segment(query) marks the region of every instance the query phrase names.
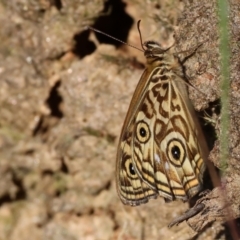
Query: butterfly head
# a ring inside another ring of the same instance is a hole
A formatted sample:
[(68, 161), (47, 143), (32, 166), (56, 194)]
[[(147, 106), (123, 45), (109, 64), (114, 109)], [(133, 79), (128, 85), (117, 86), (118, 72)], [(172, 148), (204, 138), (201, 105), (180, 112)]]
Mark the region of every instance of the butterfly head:
[(167, 54), (166, 53), (172, 46), (168, 48), (164, 49), (162, 47), (160, 44), (154, 41), (146, 41), (148, 42), (144, 42), (143, 46), (144, 50), (144, 54), (147, 60), (147, 62), (151, 69), (161, 65), (163, 64), (165, 65), (167, 64), (172, 65), (172, 63), (175, 63), (175, 59), (174, 59), (173, 55)]
[(145, 47), (144, 51), (145, 49), (144, 55), (145, 53), (146, 58), (153, 57), (163, 58), (164, 53), (168, 51), (171, 48), (163, 49), (160, 44), (154, 41), (148, 41), (143, 44), (144, 48)]

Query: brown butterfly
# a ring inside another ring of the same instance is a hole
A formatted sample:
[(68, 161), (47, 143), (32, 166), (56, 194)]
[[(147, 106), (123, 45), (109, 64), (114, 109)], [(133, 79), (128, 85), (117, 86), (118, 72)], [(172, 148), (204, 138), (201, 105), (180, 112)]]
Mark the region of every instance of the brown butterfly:
[(185, 201), (195, 195), (201, 189), (203, 173), (205, 169), (205, 161), (207, 160), (208, 152), (207, 146), (192, 105), (189, 99), (182, 69), (177, 57), (170, 53), (170, 48), (166, 49), (162, 49), (160, 45), (153, 41), (148, 41), (143, 44), (144, 54), (147, 61), (147, 66), (137, 86), (132, 98), (126, 118), (123, 125), (118, 147), (116, 167), (116, 181), (118, 194), (122, 202), (133, 206), (148, 202), (149, 199), (154, 198), (160, 195), (167, 201), (178, 199)]

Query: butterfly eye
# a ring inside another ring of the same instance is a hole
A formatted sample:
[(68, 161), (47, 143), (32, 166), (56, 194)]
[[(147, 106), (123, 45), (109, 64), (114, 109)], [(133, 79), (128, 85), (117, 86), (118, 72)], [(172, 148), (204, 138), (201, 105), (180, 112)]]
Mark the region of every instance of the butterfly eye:
[(129, 173), (130, 171), (131, 175), (135, 175), (136, 174), (135, 171), (134, 167), (132, 163), (130, 163), (129, 166)]
[(142, 137), (145, 137), (146, 135), (146, 130), (142, 127), (141, 127), (139, 132)]
[(150, 131), (148, 126), (147, 123), (143, 122), (145, 121), (141, 121), (137, 123), (136, 131), (136, 135), (139, 142), (141, 143), (145, 143), (149, 140), (150, 136)]
[(135, 174), (136, 176), (136, 172), (133, 164), (131, 159), (129, 157), (125, 163), (125, 166), (127, 173), (129, 177), (136, 177)]
[(172, 164), (173, 164), (177, 167), (181, 167), (185, 159), (185, 155), (186, 155), (185, 149), (181, 141), (177, 139), (173, 139), (168, 143), (167, 150), (168, 157)]
[(171, 148), (171, 153), (173, 157), (175, 160), (179, 160), (181, 153), (179, 147), (176, 145)]

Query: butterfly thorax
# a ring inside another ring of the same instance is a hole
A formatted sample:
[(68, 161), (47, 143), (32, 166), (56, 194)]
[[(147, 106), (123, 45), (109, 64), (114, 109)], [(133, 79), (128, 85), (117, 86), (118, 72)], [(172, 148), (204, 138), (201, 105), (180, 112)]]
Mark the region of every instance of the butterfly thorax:
[(144, 54), (147, 60), (147, 68), (148, 72), (151, 72), (154, 68), (159, 67), (163, 69), (167, 73), (173, 73), (182, 78), (183, 78), (183, 74), (182, 68), (177, 57), (173, 54), (170, 54), (169, 52), (171, 48), (163, 49), (160, 44), (154, 41), (148, 41), (143, 44), (146, 48)]

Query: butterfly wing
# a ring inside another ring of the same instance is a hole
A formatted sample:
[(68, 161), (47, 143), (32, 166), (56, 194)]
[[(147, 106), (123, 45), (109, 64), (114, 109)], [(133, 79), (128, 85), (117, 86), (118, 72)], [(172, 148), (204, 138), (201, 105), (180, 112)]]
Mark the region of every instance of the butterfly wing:
[[(171, 200), (178, 199), (186, 200), (196, 194), (201, 188), (202, 175), (205, 168), (203, 157), (201, 154), (201, 147), (198, 140), (201, 136), (201, 130), (199, 126), (193, 110), (189, 103), (189, 99), (186, 99), (187, 94), (183, 86), (177, 86), (178, 81), (177, 76), (170, 72), (161, 77), (162, 68), (156, 68), (152, 76), (157, 76), (158, 81), (150, 81), (142, 103), (138, 111), (135, 124), (136, 126), (133, 139), (134, 153), (133, 157), (136, 170), (144, 181), (152, 188), (157, 189), (159, 194), (165, 198)], [(184, 104), (188, 101), (188, 105)]]
[(122, 128), (121, 135), (119, 141), (118, 151), (117, 155), (116, 176), (116, 181), (118, 194), (120, 198), (124, 204), (128, 204), (133, 206), (141, 204), (146, 203), (149, 199), (157, 197), (158, 193), (157, 189), (150, 187), (146, 182), (142, 180), (141, 176), (136, 170), (135, 163), (133, 158), (134, 154), (134, 146), (133, 148), (134, 140), (133, 141), (134, 136), (136, 117), (136, 113), (141, 105), (141, 101), (143, 101), (138, 98), (144, 95), (140, 94), (146, 89), (148, 83), (148, 79), (149, 71), (145, 70), (137, 86), (130, 104), (126, 118)]
[(177, 60), (173, 55), (168, 53), (168, 49), (162, 49), (160, 45), (153, 41), (148, 41), (143, 44), (146, 48), (144, 53), (147, 60), (147, 67), (140, 80), (135, 91), (123, 126), (118, 149), (116, 176), (118, 193), (123, 203), (133, 205), (138, 205), (146, 202), (151, 198), (155, 198), (159, 195), (163, 197), (167, 200), (181, 199), (186, 200), (194, 195), (201, 189), (202, 177), (205, 167), (204, 161), (207, 159), (208, 150), (200, 127), (193, 108), (188, 97), (186, 86), (183, 79), (182, 69)]
[(203, 153), (206, 146), (201, 146), (199, 139), (203, 137), (193, 109), (187, 96), (186, 86), (178, 85), (178, 80), (176, 75), (172, 74), (167, 74), (161, 75), (162, 67), (152, 70), (147, 81), (143, 76), (139, 83), (133, 98), (139, 95), (138, 91), (141, 91), (141, 99), (135, 102), (139, 104), (130, 104), (131, 119), (128, 114), (124, 125), (120, 141), (121, 145), (118, 155), (119, 160), (118, 172), (120, 168), (118, 191), (124, 204), (137, 205), (146, 202), (151, 198), (155, 198), (159, 195), (169, 200), (179, 199), (186, 200), (194, 195), (200, 190), (201, 186), (202, 175), (205, 168)]

